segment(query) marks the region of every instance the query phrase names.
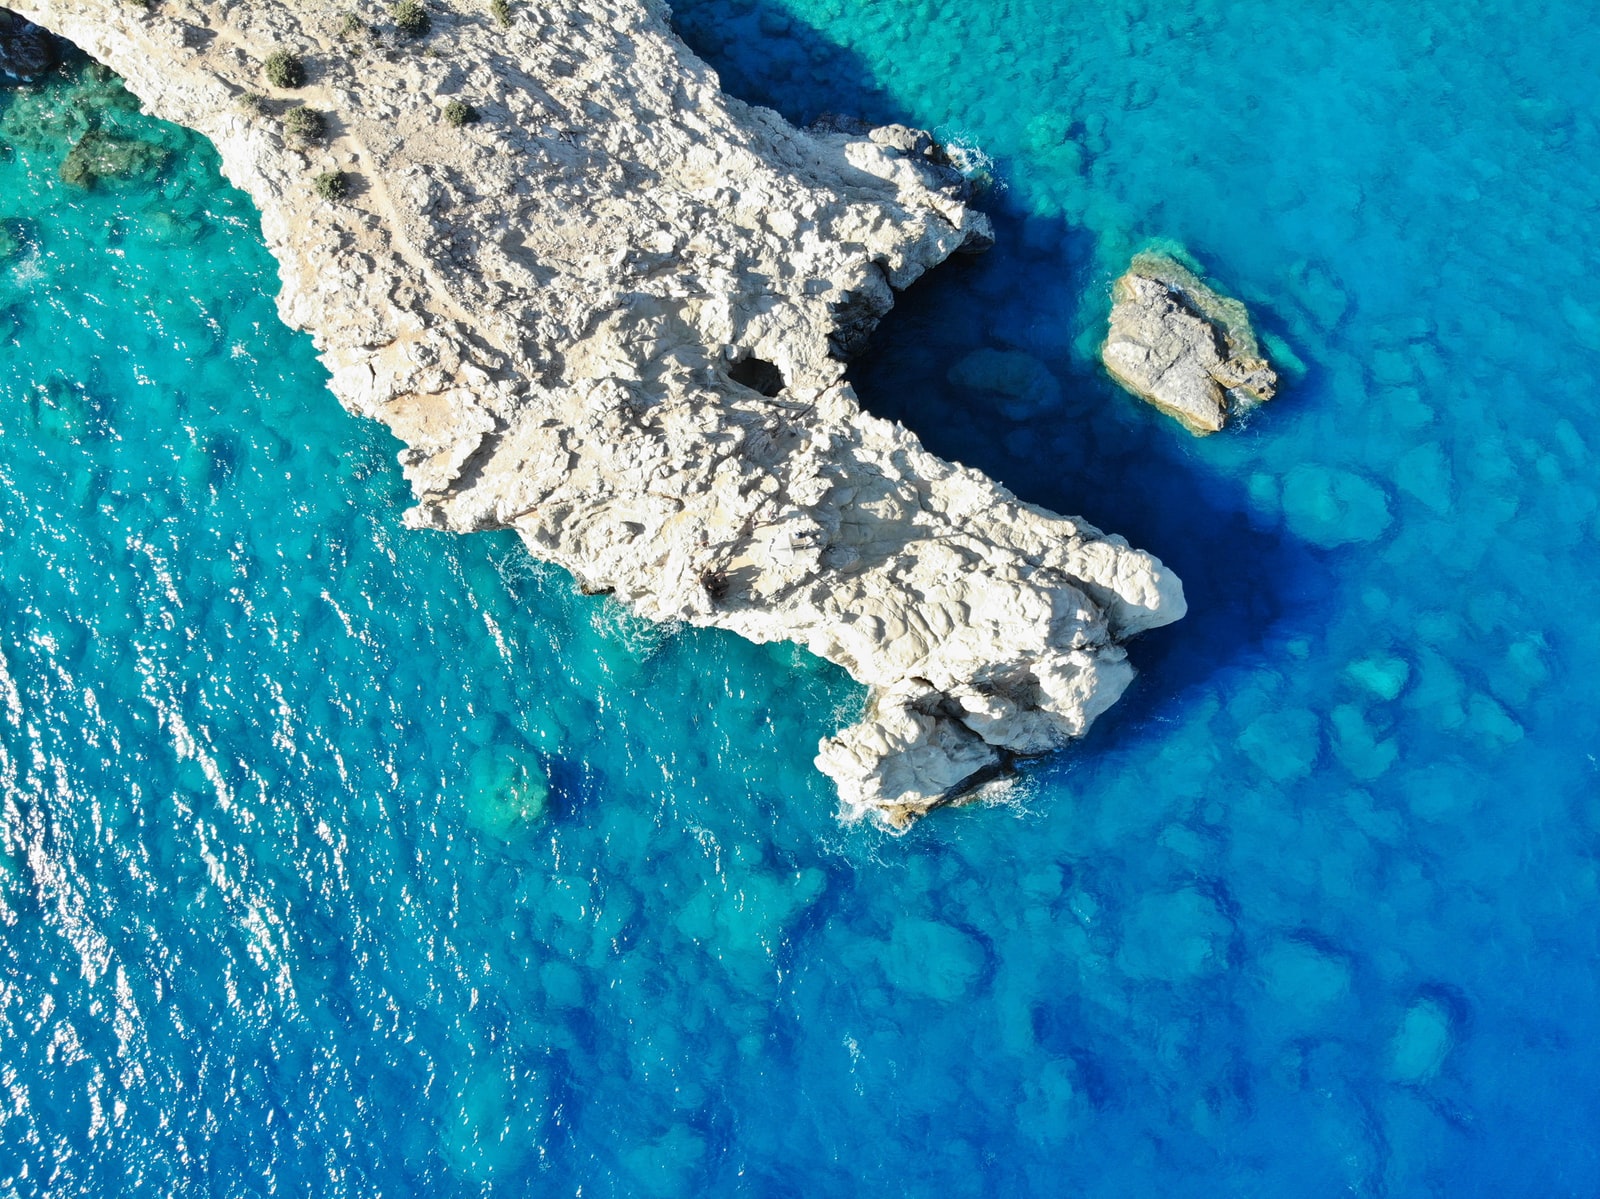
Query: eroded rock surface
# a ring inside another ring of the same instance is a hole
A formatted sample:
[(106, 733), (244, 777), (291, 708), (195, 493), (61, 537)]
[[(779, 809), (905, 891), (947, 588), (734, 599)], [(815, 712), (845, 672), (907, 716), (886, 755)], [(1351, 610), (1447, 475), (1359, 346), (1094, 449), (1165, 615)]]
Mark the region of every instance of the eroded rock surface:
[(1220, 431), (1231, 416), (1274, 397), (1278, 377), (1262, 356), (1243, 303), (1213, 291), (1183, 264), (1163, 254), (1142, 253), (1134, 257), (1129, 271), (1115, 281), (1108, 337), (1102, 348), (1102, 360), (1111, 376), (1122, 386), (1178, 420), (1198, 436)]
[[(15, 0), (12, 6), (112, 66), (154, 112), (209, 136), (229, 177), (252, 195), (282, 274), (281, 316), (313, 334), (343, 405), (386, 424), (407, 445), (400, 458), (417, 499), (410, 525), (456, 531), (514, 528), (530, 550), (654, 619), (726, 627), (756, 641), (792, 640), (839, 664), (871, 689), (864, 720), (823, 743), (817, 763), (838, 782), (844, 814), (900, 827), (1021, 755), (1047, 751), (1082, 733), (1132, 677), (1122, 640), (1183, 615), (1181, 585), (1156, 559), (1082, 522), (1026, 505), (981, 474), (935, 458), (905, 429), (862, 413), (842, 363), (904, 287), (950, 254), (987, 245), (992, 234), (927, 135), (897, 127), (868, 131), (841, 121), (806, 132), (721, 94), (716, 77), (669, 32), (665, 7), (635, 0), (514, 1), (512, 28), (497, 28), (485, 4), (433, 5), (431, 35), (410, 43), (366, 6), (370, 30), (347, 25), (347, 6), (319, 0), (157, 1), (149, 11), (108, 0)], [(329, 136), (309, 145), (285, 134), (282, 113), (297, 103), (324, 112)], [(302, 56), (305, 87), (271, 88), (261, 65), (277, 49)], [(449, 100), (470, 102), (482, 120), (453, 129), (441, 117)], [(346, 176), (345, 199), (319, 200), (313, 179), (330, 171)]]

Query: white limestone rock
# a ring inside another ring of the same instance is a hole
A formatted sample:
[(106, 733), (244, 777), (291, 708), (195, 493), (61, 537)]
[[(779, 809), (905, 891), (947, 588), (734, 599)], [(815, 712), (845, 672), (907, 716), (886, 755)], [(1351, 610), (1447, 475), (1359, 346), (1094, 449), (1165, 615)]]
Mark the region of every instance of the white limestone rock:
[(1212, 290), (1185, 266), (1164, 254), (1142, 253), (1135, 256), (1128, 272), (1115, 281), (1109, 331), (1101, 352), (1105, 368), (1121, 386), (1177, 419), (1197, 436), (1222, 430), (1230, 416), (1274, 397), (1278, 377), (1262, 356), (1243, 304)]
[[(1043, 753), (1081, 734), (1132, 677), (1121, 641), (1184, 614), (1180, 582), (1154, 558), (1085, 523), (1025, 504), (981, 474), (931, 456), (908, 430), (862, 413), (843, 365), (903, 287), (954, 252), (984, 248), (993, 236), (927, 134), (899, 127), (863, 132), (843, 122), (806, 131), (721, 94), (716, 76), (669, 32), (667, 8), (650, 0), (519, 2), (511, 29), (496, 27), (484, 5), (432, 5), (433, 33), (419, 46), (386, 29), (358, 48), (339, 32), (346, 7), (327, 0), (161, 1), (150, 9), (98, 0), (8, 0), (22, 15), (70, 39), (117, 71), (152, 111), (210, 137), (230, 179), (252, 195), (281, 274), (280, 315), (313, 335), (342, 404), (386, 424), (407, 446), (400, 457), (417, 499), (408, 524), (447, 531), (514, 528), (531, 551), (651, 618), (725, 627), (756, 641), (792, 640), (841, 665), (871, 690), (867, 717), (824, 743), (817, 763), (838, 782), (844, 814), (900, 827), (1021, 754)], [(278, 115), (296, 102), (328, 113), (330, 140), (306, 147), (285, 136)], [(303, 57), (308, 83), (292, 92), (269, 87), (260, 63), (279, 48)], [(336, 169), (352, 182), (345, 201), (319, 200), (311, 180)], [(453, 97), (474, 105), (481, 123), (448, 128), (440, 110)], [(237, 101), (246, 91), (266, 94), (267, 114), (250, 114)]]

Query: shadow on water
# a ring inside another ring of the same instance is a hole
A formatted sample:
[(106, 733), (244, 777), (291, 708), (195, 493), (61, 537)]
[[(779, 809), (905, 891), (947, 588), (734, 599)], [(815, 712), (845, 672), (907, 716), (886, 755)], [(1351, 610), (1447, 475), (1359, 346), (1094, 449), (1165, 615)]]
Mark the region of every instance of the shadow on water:
[(886, 90), (875, 83), (870, 68), (857, 54), (793, 17), (781, 4), (758, 0), (682, 0), (671, 4), (674, 28), (687, 45), (718, 72), (724, 90), (730, 95), (775, 109), (792, 122), (805, 125), (828, 111), (857, 117), (879, 124), (911, 120), (911, 114), (896, 104)]
[[(1325, 564), (1299, 540), (1253, 514), (1244, 478), (1209, 465), (1189, 434), (1120, 391), (1093, 360), (1109, 301), (1092, 234), (1057, 217), (1039, 216), (1005, 185), (1006, 163), (995, 164), (999, 182), (975, 201), (994, 219), (998, 245), (980, 259), (952, 259), (903, 294), (849, 374), (867, 410), (906, 425), (935, 453), (984, 471), (1028, 502), (1080, 516), (1157, 554), (1184, 580), (1190, 611), (1182, 623), (1144, 635), (1132, 653), (1152, 685), (1139, 686), (1097, 728), (1096, 740), (1135, 727), (1183, 691), (1236, 664), (1302, 606), (1333, 584)], [(690, 0), (675, 6), (675, 25), (683, 39), (718, 71), (726, 91), (804, 124), (825, 112), (936, 129), (951, 114), (908, 111), (880, 84), (860, 56), (764, 0)], [(992, 393), (972, 388), (955, 368), (978, 349), (1023, 354), (1046, 367), (1060, 387), (1060, 400), (1036, 411), (1007, 416)], [(1248, 425), (1219, 436), (1252, 438)]]

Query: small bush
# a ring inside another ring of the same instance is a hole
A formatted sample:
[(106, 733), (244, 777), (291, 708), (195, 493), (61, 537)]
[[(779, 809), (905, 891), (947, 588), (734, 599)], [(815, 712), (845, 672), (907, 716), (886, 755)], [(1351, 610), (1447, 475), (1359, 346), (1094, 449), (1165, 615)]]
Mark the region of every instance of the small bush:
[(324, 136), (326, 129), (325, 117), (320, 111), (304, 106), (297, 106), (286, 113), (283, 118), (283, 127), (288, 134), (300, 140), (309, 142), (319, 140)]
[(265, 97), (258, 93), (252, 92), (246, 92), (237, 97), (237, 104), (247, 114), (258, 116), (265, 111)]
[(279, 50), (269, 55), (263, 65), (266, 78), (275, 88), (292, 89), (301, 87), (305, 81), (304, 65), (298, 56), (290, 52)]
[(479, 114), (473, 106), (461, 100), (452, 100), (443, 108), (443, 116), (445, 121), (449, 126), (458, 128), (470, 123), (475, 123), (479, 118)]
[(508, 27), (512, 24), (513, 12), (509, 0), (491, 0), (490, 9), (491, 14), (498, 24), (504, 27)]
[(399, 31), (408, 38), (417, 38), (426, 34), (431, 27), (431, 20), (428, 13), (419, 0), (398, 0), (390, 9), (391, 18)]
[(369, 32), (369, 28), (366, 22), (358, 15), (354, 13), (347, 13), (342, 19), (337, 35), (344, 40), (359, 40), (365, 38)]
[(319, 174), (314, 181), (314, 190), (321, 199), (333, 201), (341, 199), (348, 194), (349, 186), (347, 178), (342, 172), (332, 171)]

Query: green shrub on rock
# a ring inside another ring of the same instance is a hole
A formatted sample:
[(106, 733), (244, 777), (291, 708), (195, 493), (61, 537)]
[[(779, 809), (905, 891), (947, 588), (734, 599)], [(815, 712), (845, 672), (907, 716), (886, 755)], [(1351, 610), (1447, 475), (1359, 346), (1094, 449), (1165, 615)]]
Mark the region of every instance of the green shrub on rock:
[(285, 89), (301, 88), (305, 81), (305, 73), (303, 64), (300, 58), (291, 52), (279, 50), (274, 52), (267, 57), (263, 64), (264, 73), (269, 82), (275, 87)]
[(339, 170), (320, 173), (313, 182), (315, 192), (322, 199), (333, 201), (344, 198), (349, 192), (348, 178)]
[(324, 136), (326, 129), (326, 121), (322, 112), (303, 106), (297, 106), (286, 113), (283, 118), (283, 127), (289, 135), (301, 141), (308, 142), (319, 140)]
[(370, 31), (366, 22), (354, 12), (345, 14), (338, 29), (338, 36), (344, 40), (356, 40), (364, 38)]
[(508, 27), (512, 24), (513, 12), (509, 0), (491, 0), (490, 9), (491, 14), (498, 24), (504, 27)]
[(237, 104), (243, 111), (251, 115), (260, 116), (265, 110), (265, 99), (261, 94), (254, 92), (244, 92), (237, 99)]
[(426, 34), (431, 28), (431, 19), (427, 11), (418, 0), (399, 0), (391, 6), (390, 13), (391, 17), (398, 30), (404, 35), (410, 38), (417, 38)]
[(478, 121), (479, 115), (473, 106), (461, 100), (452, 100), (443, 108), (443, 116), (445, 121), (449, 126), (458, 128), (467, 124)]

